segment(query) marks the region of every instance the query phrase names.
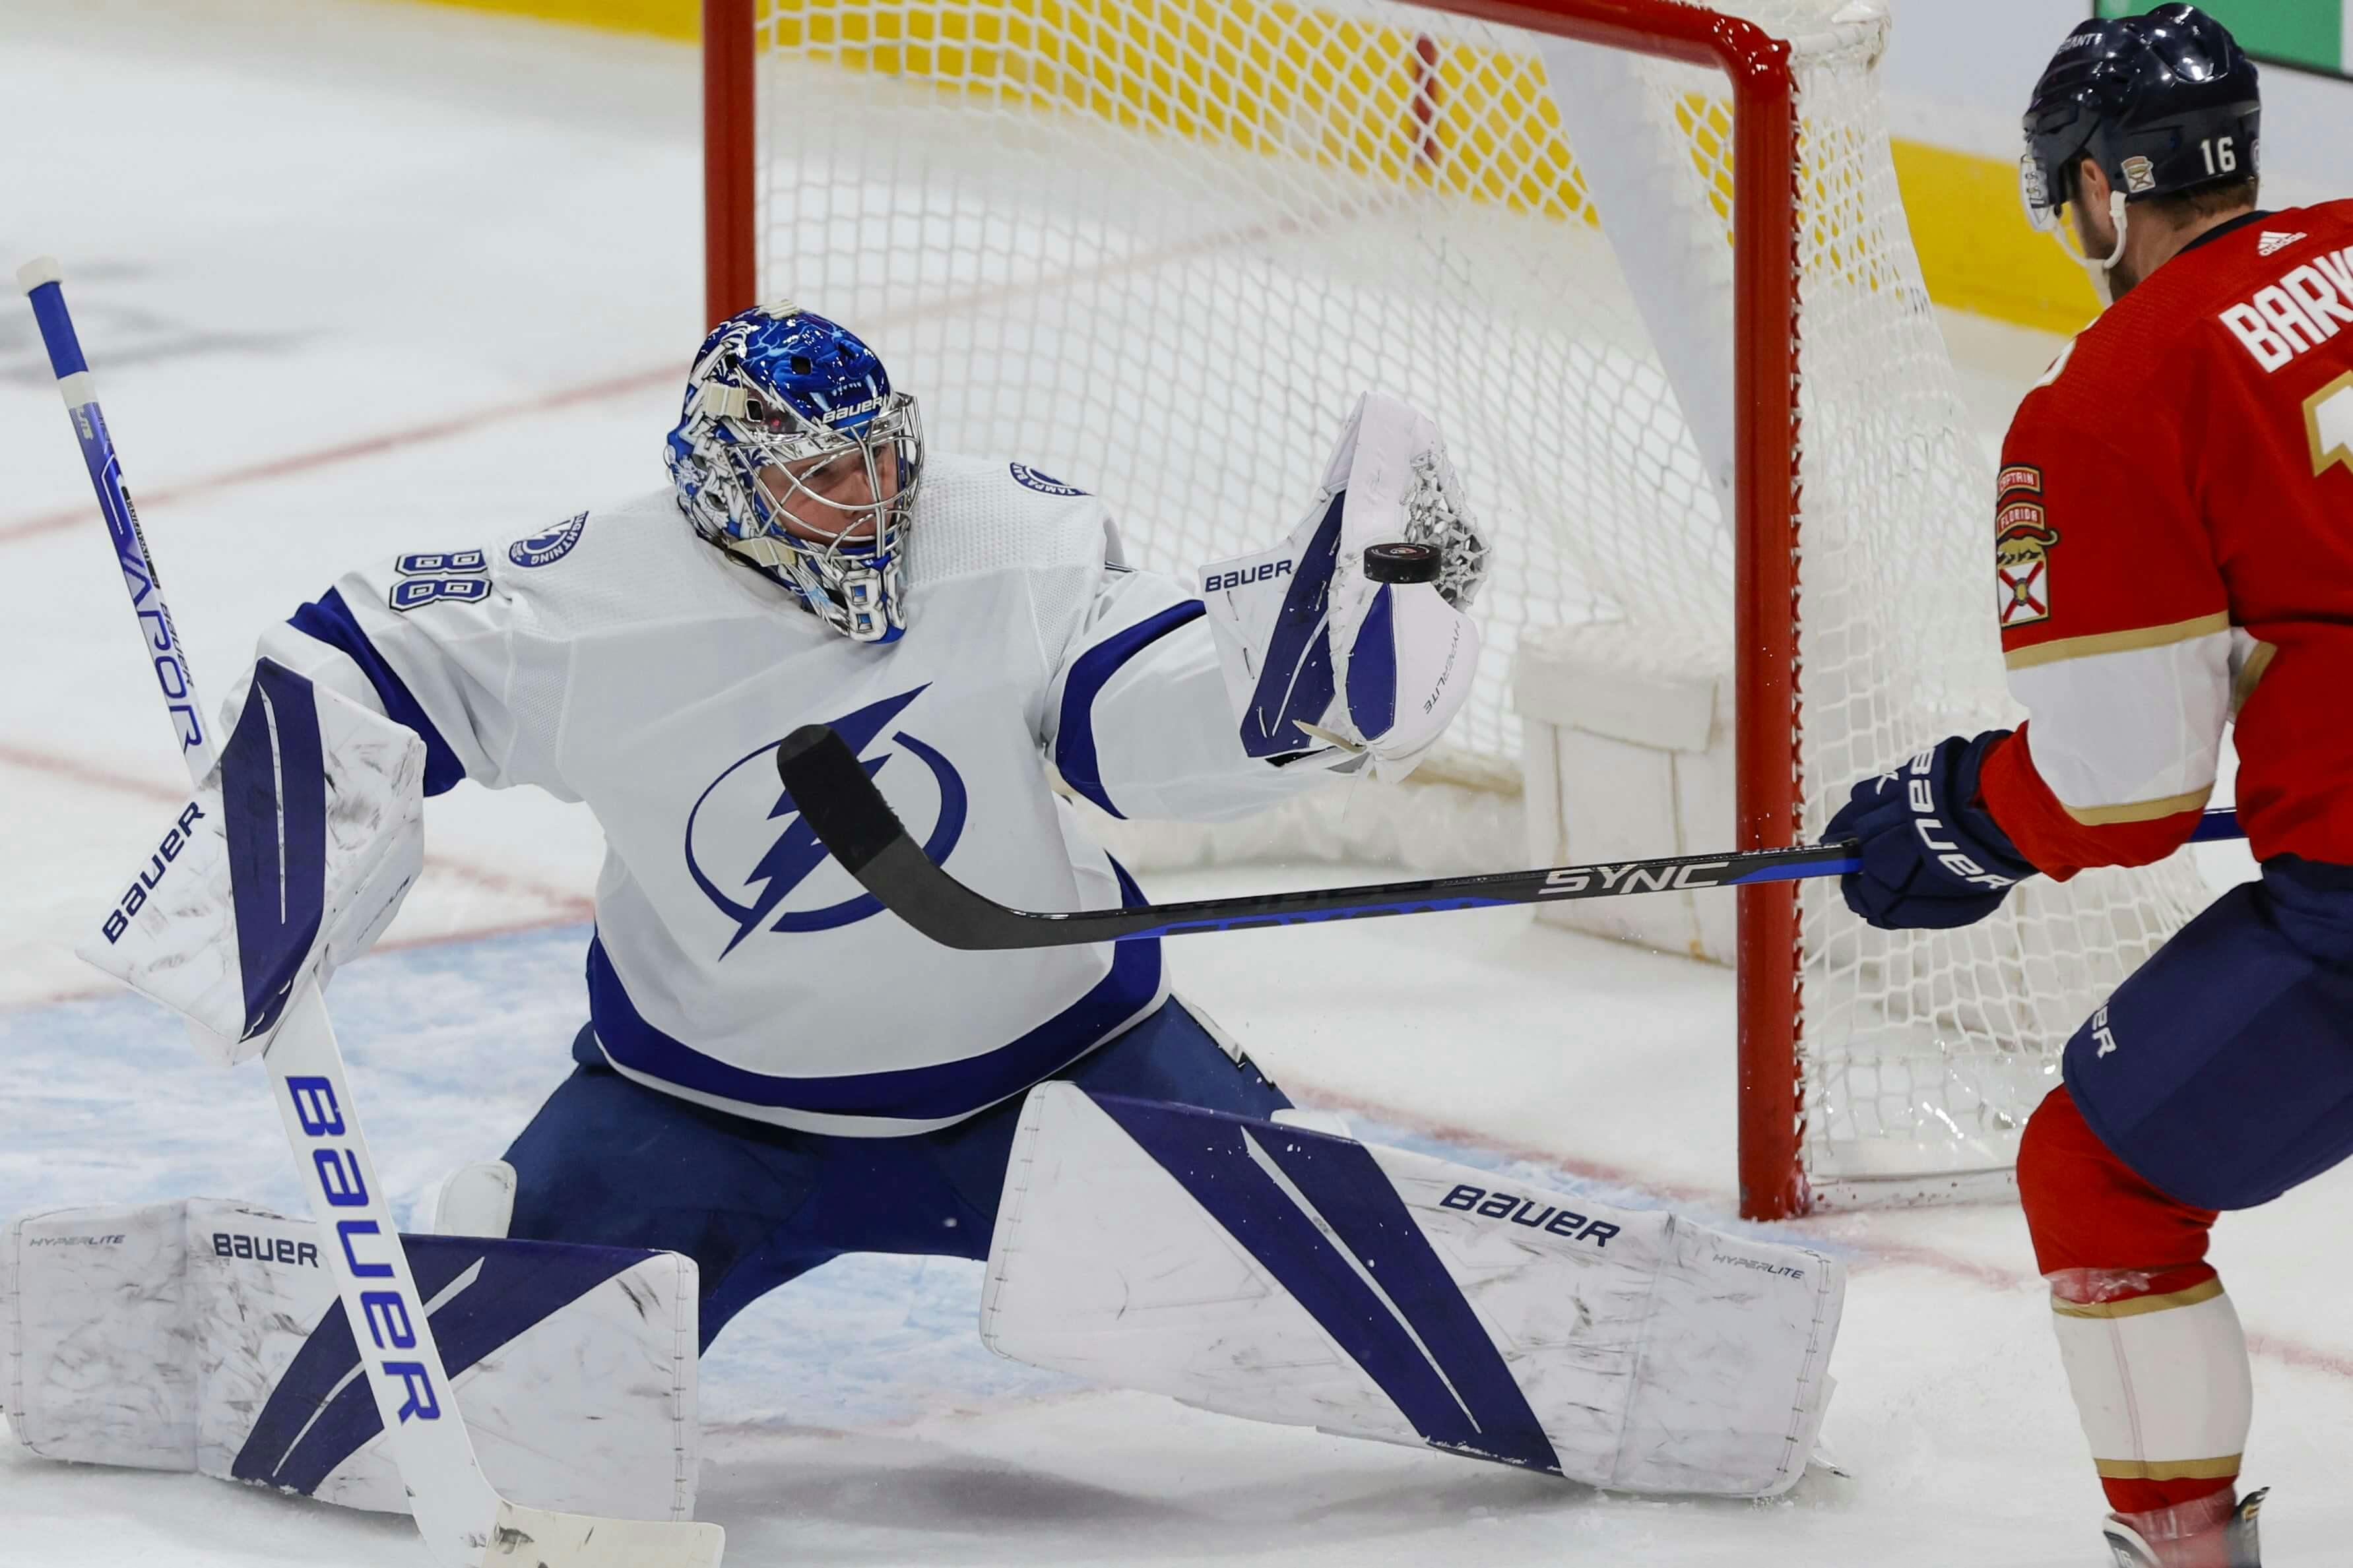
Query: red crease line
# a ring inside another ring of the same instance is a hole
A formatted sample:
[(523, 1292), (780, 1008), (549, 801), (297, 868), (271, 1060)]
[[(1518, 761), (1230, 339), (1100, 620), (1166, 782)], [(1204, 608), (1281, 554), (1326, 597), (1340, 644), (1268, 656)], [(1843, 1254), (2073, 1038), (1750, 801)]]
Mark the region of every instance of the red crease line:
[[(643, 371), (442, 418), (393, 431), (136, 492), (132, 499), (148, 506), (185, 500), (251, 482), (279, 479), (394, 450), (465, 435), (486, 426), (527, 417), (671, 381), (682, 381), (682, 371), (667, 367), (658, 371)], [(95, 500), (0, 524), (0, 546), (97, 521)]]
[[(0, 742), (0, 764), (42, 773), (82, 786), (106, 789), (164, 805), (176, 805), (188, 799), (188, 792), (113, 773), (87, 762), (55, 753), (37, 752)], [(425, 868), (491, 894), (532, 897), (554, 907), (562, 919), (543, 923), (565, 923), (589, 918), (594, 910), (591, 900), (528, 876), (489, 868), (460, 860), (427, 854)], [(485, 928), (479, 935), (508, 928)]]

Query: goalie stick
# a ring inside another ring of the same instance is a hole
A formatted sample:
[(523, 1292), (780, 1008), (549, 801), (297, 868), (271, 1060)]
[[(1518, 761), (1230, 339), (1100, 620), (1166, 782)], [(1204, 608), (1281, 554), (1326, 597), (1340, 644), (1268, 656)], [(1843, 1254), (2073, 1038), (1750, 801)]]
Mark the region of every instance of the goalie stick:
[[(528, 1508), (499, 1496), (480, 1467), (356, 1115), (339, 1047), (314, 974), (300, 984), (262, 1057), (321, 1235), (336, 1241), (321, 1248), (333, 1275), (415, 1521), (433, 1557), (452, 1568), (718, 1568), (723, 1549), (723, 1531), (708, 1523), (616, 1520)], [(42, 257), (18, 268), (74, 428), (192, 780), (199, 785), (215, 765), (215, 746), (165, 601), (65, 302), (57, 261)]]
[[(843, 867), (893, 913), (935, 942), (965, 951), (1034, 948), (1203, 933), (1271, 926), (1663, 891), (1709, 889), (1851, 873), (1861, 868), (1854, 841), (1714, 855), (1669, 857), (1610, 864), (1533, 869), (1076, 912), (1022, 911), (987, 899), (947, 874), (910, 837), (850, 748), (828, 727), (810, 724), (797, 730), (778, 746), (776, 768), (791, 802)], [(2241, 837), (2234, 812), (2212, 811), (2199, 825), (2193, 842)]]

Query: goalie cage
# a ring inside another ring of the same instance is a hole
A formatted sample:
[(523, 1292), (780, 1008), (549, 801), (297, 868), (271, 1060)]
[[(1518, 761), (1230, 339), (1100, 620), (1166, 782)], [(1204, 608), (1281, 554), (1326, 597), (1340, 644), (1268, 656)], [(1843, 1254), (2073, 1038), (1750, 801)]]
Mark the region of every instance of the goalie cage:
[[(1174, 573), (1262, 545), (1305, 502), (1306, 470), (1365, 386), (1391, 389), (1436, 415), (1496, 551), (1481, 607), (1493, 662), (1410, 804), (1416, 840), (1442, 803), (1458, 830), (1438, 855), (1512, 864), (1523, 809), (1538, 845), (1574, 852), (1553, 822), (1562, 793), (1599, 817), (1641, 804), (1595, 776), (1567, 776), (1542, 688), (1697, 694), (1694, 733), (1664, 764), (1682, 842), (1633, 846), (1640, 854), (1782, 846), (1817, 837), (1851, 781), (1942, 735), (2013, 722), (1984, 574), (1992, 463), (1975, 443), (1903, 216), (1875, 72), (1888, 22), (1875, 3), (1755, 0), (1721, 10), (1638, 0), (704, 0), (708, 310), (713, 321), (767, 296), (797, 298), (874, 340), (944, 447), (1016, 455), (1109, 498), (1133, 561)], [(2208, 896), (2186, 856), (2156, 868), (2024, 885), (1997, 918), (1956, 932), (1876, 933), (1850, 917), (1830, 882), (1743, 889), (1736, 935), (1694, 943), (1738, 963), (1739, 1188), (1745, 1215), (1990, 1194), (2008, 1186), (2016, 1138), (2078, 1022)], [(1260, 847), (1433, 856), (1374, 818), (1261, 828)]]

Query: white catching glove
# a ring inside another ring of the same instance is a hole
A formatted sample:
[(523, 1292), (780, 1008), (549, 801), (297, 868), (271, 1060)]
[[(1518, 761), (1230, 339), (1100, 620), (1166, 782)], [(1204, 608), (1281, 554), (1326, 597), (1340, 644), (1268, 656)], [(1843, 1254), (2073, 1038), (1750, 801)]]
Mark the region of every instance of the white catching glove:
[(426, 747), (413, 731), (322, 685), (263, 658), (218, 763), (164, 831), (150, 858), (77, 952), (97, 967), (188, 1018), (200, 1047), (227, 1065), (263, 1051), (295, 986), (315, 970), (322, 985), (334, 967), (364, 952), (388, 924), (422, 867), (421, 794)]
[[(1211, 563), (1201, 570), (1202, 595), (1247, 753), (1267, 759), (1324, 751), (1335, 763), (1369, 752), (1377, 779), (1403, 779), (1430, 749), (1468, 697), (1481, 647), (1480, 631), (1465, 612), (1485, 575), (1487, 547), (1469, 515), (1435, 422), (1393, 397), (1368, 392), (1349, 418), (1307, 516), (1282, 546), (1268, 552)], [(1421, 551), (1377, 551), (1367, 572), (1366, 549), (1397, 543), (1424, 546)]]

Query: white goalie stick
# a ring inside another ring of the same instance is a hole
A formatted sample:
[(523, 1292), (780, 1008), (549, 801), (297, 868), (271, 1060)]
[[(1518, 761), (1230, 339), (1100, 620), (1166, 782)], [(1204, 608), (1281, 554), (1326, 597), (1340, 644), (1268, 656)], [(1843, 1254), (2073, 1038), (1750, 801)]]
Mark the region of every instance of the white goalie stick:
[[(340, 1052), (315, 975), (300, 983), (262, 1056), (349, 1324), (419, 1531), (435, 1560), (452, 1568), (718, 1568), (724, 1532), (714, 1524), (610, 1519), (522, 1507), (499, 1496), (480, 1469), (359, 1123)], [(64, 301), (58, 264), (44, 257), (18, 269), (67, 405), (192, 780), (200, 784), (215, 765), (214, 742), (132, 503)]]

